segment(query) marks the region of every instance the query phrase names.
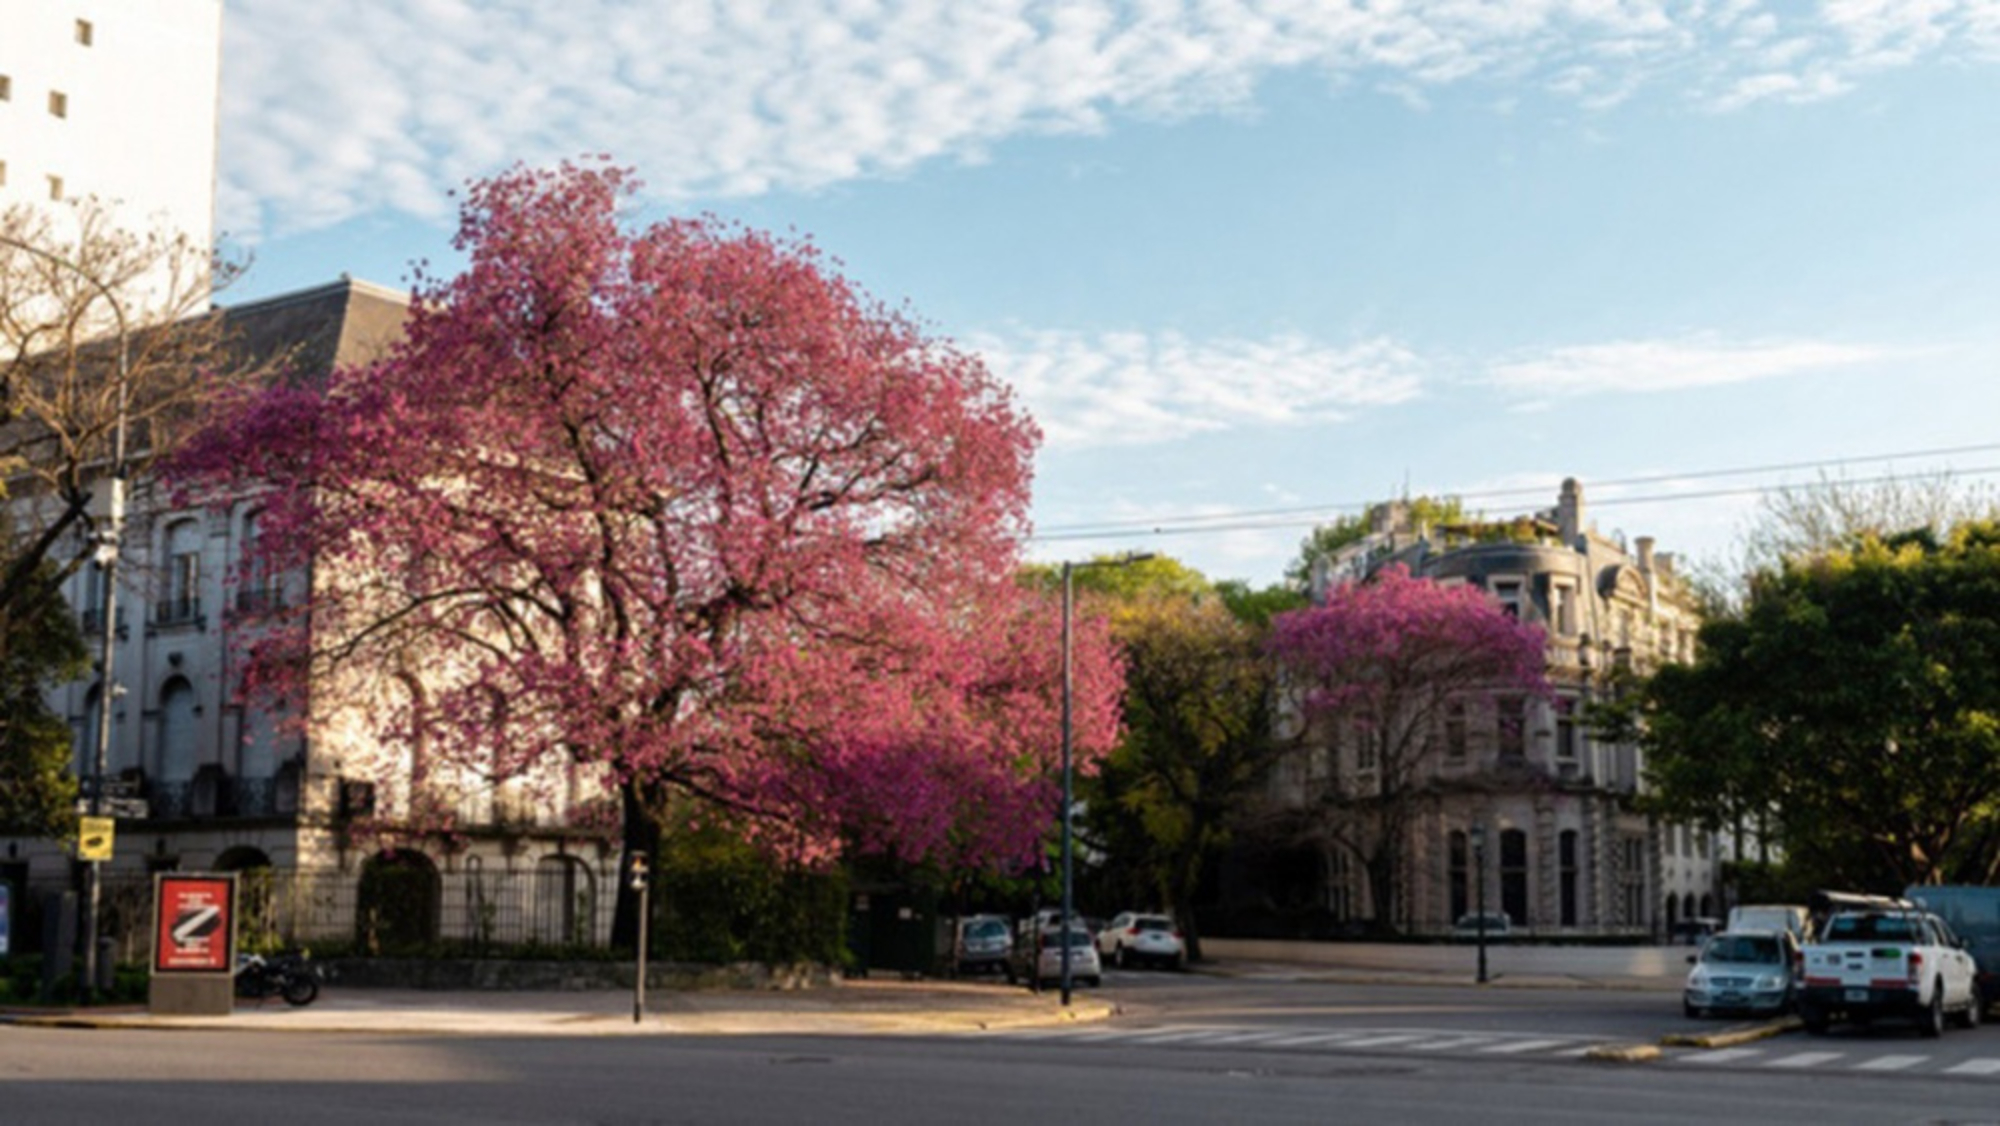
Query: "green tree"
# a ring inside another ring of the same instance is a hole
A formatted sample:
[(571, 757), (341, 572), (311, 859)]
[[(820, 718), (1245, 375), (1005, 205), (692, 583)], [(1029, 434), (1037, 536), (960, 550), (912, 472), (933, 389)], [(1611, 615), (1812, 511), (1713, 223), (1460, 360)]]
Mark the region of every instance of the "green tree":
[(1833, 883), (1887, 891), (1933, 881), (1986, 883), (2000, 877), (2000, 525), (1970, 522), (1941, 540), (1924, 531), (1885, 539), (1864, 535), (1856, 547), (1829, 549), (1758, 576), (1740, 613), (1705, 625), (1696, 662), (1663, 668), (1637, 689), (1629, 711), (1647, 752), (1656, 801), (1672, 812), (1717, 824), (1768, 819), (1793, 866)]
[(43, 685), (80, 676), (88, 666), (84, 646), (53, 580), (54, 566), (45, 564), (34, 572), (44, 595), (0, 616), (0, 834), (52, 837), (63, 837), (74, 831), (77, 784), (71, 770), (74, 737), (68, 722), (48, 709)]
[[(1204, 867), (1230, 842), (1230, 827), (1247, 795), (1263, 776), (1272, 755), (1270, 664), (1262, 649), (1271, 616), (1304, 603), (1299, 594), (1282, 588), (1253, 589), (1241, 582), (1212, 583), (1200, 573), (1171, 558), (1156, 557), (1118, 566), (1074, 570), (1073, 580), (1094, 612), (1106, 614), (1126, 664), (1125, 737), (1092, 775), (1079, 781), (1078, 792), (1085, 805), (1083, 836), (1090, 849), (1105, 858), (1096, 875), (1099, 890), (1122, 906), (1157, 907), (1177, 915), (1191, 958), (1201, 958), (1201, 940), (1194, 905)], [(1051, 582), (1053, 569), (1041, 568), (1032, 580)]]
[[(1316, 526), (1302, 539), (1298, 554), (1287, 567), (1284, 576), (1288, 583), (1301, 588), (1309, 581), (1316, 561), (1333, 555), (1367, 536), (1373, 527), (1375, 505), (1367, 513), (1342, 516), (1330, 523)], [(1468, 516), (1461, 500), (1456, 497), (1419, 496), (1396, 502), (1407, 509), (1409, 521), (1414, 526), (1464, 523)]]

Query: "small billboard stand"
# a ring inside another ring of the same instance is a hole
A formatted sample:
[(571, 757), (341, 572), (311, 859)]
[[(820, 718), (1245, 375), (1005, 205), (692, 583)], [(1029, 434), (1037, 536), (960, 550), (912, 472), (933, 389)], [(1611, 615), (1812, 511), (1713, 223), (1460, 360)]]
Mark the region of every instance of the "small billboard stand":
[(236, 876), (230, 874), (158, 873), (155, 877), (153, 929), (154, 949), (149, 986), (149, 1009), (155, 1015), (227, 1015), (232, 1012), (236, 939)]

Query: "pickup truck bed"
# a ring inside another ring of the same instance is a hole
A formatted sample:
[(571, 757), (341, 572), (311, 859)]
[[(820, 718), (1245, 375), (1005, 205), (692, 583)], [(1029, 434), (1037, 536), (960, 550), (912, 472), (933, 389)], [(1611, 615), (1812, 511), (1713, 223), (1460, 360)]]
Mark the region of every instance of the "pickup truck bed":
[(1948, 1015), (1970, 1028), (1978, 1023), (1981, 1013), (1972, 958), (1940, 919), (1913, 907), (1839, 913), (1827, 922), (1819, 939), (1804, 950), (1804, 980), (1799, 995), (1799, 1014), (1809, 1033), (1823, 1033), (1835, 1018), (1865, 1023), (1881, 1018), (1913, 1020), (1924, 1035), (1941, 1036)]

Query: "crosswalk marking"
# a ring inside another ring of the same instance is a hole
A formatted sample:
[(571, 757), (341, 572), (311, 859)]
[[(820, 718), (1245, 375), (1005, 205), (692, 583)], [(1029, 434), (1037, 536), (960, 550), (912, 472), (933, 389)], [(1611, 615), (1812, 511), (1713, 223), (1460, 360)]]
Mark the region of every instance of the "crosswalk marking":
[(1763, 1049), (1757, 1048), (1738, 1047), (1694, 1053), (1674, 1057), (1677, 1062), (1687, 1063), (1708, 1064), (1731, 1062), (1753, 1058), (1765, 1054)]
[(1835, 1052), (1803, 1052), (1781, 1057), (1767, 1062), (1765, 1066), (1775, 1068), (1804, 1068), (1816, 1066), (1842, 1058), (1843, 1053)]
[(1925, 1062), (1928, 1057), (1911, 1055), (1886, 1055), (1858, 1064), (1855, 1069), (1867, 1071), (1882, 1071), (1903, 1070)]
[(1490, 1054), (1509, 1054), (1522, 1053), (1566, 1045), (1569, 1041), (1552, 1039), (1532, 1039), (1488, 1046), (1477, 1050), (1483, 1053)]
[[(1164, 1024), (1147, 1027), (1091, 1025), (1056, 1028), (999, 1029), (973, 1034), (981, 1038), (1072, 1044), (1112, 1044), (1193, 1048), (1240, 1046), (1255, 1050), (1286, 1049), (1336, 1051), (1379, 1049), (1396, 1052), (1516, 1058), (1532, 1055), (1542, 1059), (1576, 1059), (1590, 1053), (1594, 1042), (1580, 1035), (1542, 1036), (1518, 1032), (1477, 1033), (1444, 1029), (1261, 1027), (1244, 1024)], [(1665, 1059), (1679, 1064), (1701, 1066), (1733, 1064), (1792, 1071), (1823, 1070), (1881, 1074), (1931, 1072), (1973, 1078), (2000, 1078), (2000, 1057), (1978, 1058), (1950, 1064), (1931, 1055), (1822, 1050), (1787, 1052), (1775, 1041), (1759, 1045), (1670, 1054)]]
[(1271, 1047), (1289, 1047), (1349, 1041), (1358, 1035), (1350, 1030), (1341, 1032), (1324, 1032), (1288, 1037), (1284, 1039), (1270, 1041), (1264, 1046)]

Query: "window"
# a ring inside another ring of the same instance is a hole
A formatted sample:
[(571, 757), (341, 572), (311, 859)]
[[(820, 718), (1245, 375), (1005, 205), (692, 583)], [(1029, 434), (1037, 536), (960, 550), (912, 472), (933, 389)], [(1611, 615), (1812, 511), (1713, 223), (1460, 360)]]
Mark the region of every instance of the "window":
[(75, 39), (78, 44), (87, 47), (93, 45), (94, 35), (94, 29), (91, 21), (79, 18), (75, 22)]
[(1500, 757), (1504, 760), (1520, 760), (1525, 758), (1526, 712), (1526, 698), (1515, 696), (1505, 696), (1497, 701), (1498, 746)]
[(1491, 588), (1503, 612), (1512, 618), (1519, 619), (1521, 615), (1522, 583), (1518, 580), (1496, 580)]
[(1575, 701), (1571, 699), (1560, 699), (1555, 703), (1556, 714), (1555, 721), (1556, 755), (1559, 762), (1573, 763), (1577, 760), (1579, 749), (1577, 725), (1575, 714)]
[(68, 100), (65, 92), (51, 90), (48, 96), (48, 110), (51, 115), (60, 118), (67, 118)]
[(1465, 831), (1455, 830), (1448, 833), (1448, 894), (1449, 900), (1447, 917), (1453, 921), (1469, 913), (1469, 858), (1468, 835)]
[(200, 550), (198, 525), (192, 520), (182, 520), (170, 526), (166, 537), (167, 581), (164, 599), (157, 609), (156, 620), (163, 625), (191, 622), (200, 615)]
[(1576, 588), (1568, 583), (1560, 583), (1552, 586), (1550, 591), (1551, 615), (1556, 633), (1561, 636), (1572, 637), (1578, 633)]
[(246, 514), (242, 521), (239, 556), (240, 582), (236, 597), (236, 610), (246, 614), (262, 613), (283, 607), (282, 586), (278, 575), (260, 551), (261, 513)]
[(1527, 835), (1524, 830), (1510, 828), (1500, 831), (1500, 888), (1502, 908), (1515, 925), (1529, 925), (1532, 921), (1529, 910), (1529, 873)]
[(1461, 762), (1465, 759), (1467, 750), (1465, 705), (1461, 702), (1451, 702), (1447, 707), (1444, 723), (1444, 746), (1446, 758), (1450, 761)]
[(65, 198), (64, 182), (62, 177), (51, 174), (47, 177), (49, 200), (60, 202)]
[(1565, 927), (1578, 926), (1580, 916), (1579, 901), (1580, 870), (1579, 859), (1579, 835), (1577, 830), (1570, 829), (1561, 831), (1558, 838), (1558, 863), (1560, 924)]
[(6, 173), (7, 169), (5, 160), (0, 160), (0, 186), (5, 186), (7, 178)]
[(11, 76), (4, 74), (0, 74), (0, 101), (7, 101), (11, 100)]

